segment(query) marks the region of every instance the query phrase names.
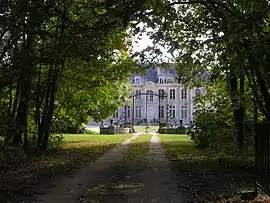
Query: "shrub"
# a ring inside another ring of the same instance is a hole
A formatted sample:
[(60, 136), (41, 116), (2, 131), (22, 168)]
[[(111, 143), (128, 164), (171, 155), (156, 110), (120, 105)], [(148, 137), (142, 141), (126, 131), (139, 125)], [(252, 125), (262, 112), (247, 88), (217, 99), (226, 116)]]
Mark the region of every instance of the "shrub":
[(64, 140), (64, 136), (61, 134), (57, 134), (59, 135), (51, 135), (49, 138), (49, 148), (61, 148), (63, 146)]

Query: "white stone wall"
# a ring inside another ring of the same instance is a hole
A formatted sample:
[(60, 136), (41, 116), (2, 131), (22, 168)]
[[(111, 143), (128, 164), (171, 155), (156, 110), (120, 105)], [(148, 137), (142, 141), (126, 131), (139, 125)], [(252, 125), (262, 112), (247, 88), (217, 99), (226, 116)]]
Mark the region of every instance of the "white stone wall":
[[(187, 95), (186, 99), (182, 99), (182, 89), (186, 89), (183, 85), (178, 83), (173, 83), (157, 84), (150, 81), (140, 84), (133, 84), (133, 94), (135, 94), (137, 90), (141, 90), (141, 93), (145, 93), (149, 90), (152, 90), (154, 94), (159, 95), (159, 89), (164, 89), (165, 93), (168, 96), (160, 100), (160, 106), (164, 106), (164, 117), (159, 119), (162, 122), (167, 122), (179, 125), (181, 119), (184, 125), (189, 125), (193, 120), (194, 105), (193, 104), (194, 100), (193, 99), (196, 94), (196, 89), (187, 89)], [(145, 121), (146, 117), (148, 122), (153, 122), (154, 120), (158, 121), (159, 115), (159, 100), (158, 96), (153, 96), (153, 101), (147, 101), (147, 111), (146, 108), (146, 96), (141, 94), (140, 98), (134, 98), (134, 123), (141, 122)], [(125, 107), (121, 107), (118, 111), (118, 118), (111, 117), (107, 120), (112, 119), (117, 122), (120, 118), (122, 122), (126, 119), (123, 117), (121, 118), (121, 114), (123, 116), (125, 115)], [(175, 118), (171, 118), (168, 116), (169, 112), (168, 106), (175, 106)], [(132, 122), (133, 108), (132, 103), (127, 106), (130, 106), (130, 116), (127, 115), (126, 121), (130, 123)], [(141, 106), (141, 117), (136, 117), (136, 106)], [(170, 99), (170, 89), (175, 89), (175, 99)], [(182, 112), (182, 106), (186, 106), (186, 117), (183, 117)], [(201, 93), (205, 93), (203, 88), (199, 88)]]

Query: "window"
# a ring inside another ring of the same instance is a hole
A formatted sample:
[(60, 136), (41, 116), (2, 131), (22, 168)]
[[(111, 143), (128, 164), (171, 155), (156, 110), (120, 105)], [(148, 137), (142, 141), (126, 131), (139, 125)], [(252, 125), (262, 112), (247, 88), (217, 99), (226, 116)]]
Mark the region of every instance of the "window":
[(153, 91), (151, 90), (148, 90), (147, 92), (146, 99), (148, 102), (150, 97), (150, 101), (153, 101)]
[(201, 90), (200, 89), (196, 89), (195, 92), (195, 94), (196, 96), (201, 94)]
[(164, 118), (164, 106), (159, 106), (159, 114), (160, 118)]
[(138, 83), (136, 84), (141, 83), (141, 77), (137, 76), (134, 78), (134, 83)]
[(127, 118), (130, 118), (130, 106), (127, 106)]
[(135, 95), (136, 95), (136, 99), (140, 99), (141, 97), (141, 90), (136, 90)]
[(170, 105), (170, 106), (169, 110), (171, 111), (169, 111), (170, 115), (171, 118), (175, 118), (175, 106)]
[(182, 113), (182, 118), (187, 118), (187, 106), (182, 106), (181, 115)]
[(182, 89), (182, 99), (187, 99), (187, 90), (186, 89)]
[(159, 84), (163, 84), (165, 82), (165, 78), (163, 77), (159, 77), (158, 82)]
[(113, 113), (113, 118), (118, 118), (118, 109), (117, 111)]
[(161, 99), (164, 99), (165, 95), (165, 93), (164, 89), (159, 89), (159, 95)]
[(136, 106), (136, 118), (141, 118), (141, 106)]
[(170, 99), (175, 99), (175, 89), (170, 89)]

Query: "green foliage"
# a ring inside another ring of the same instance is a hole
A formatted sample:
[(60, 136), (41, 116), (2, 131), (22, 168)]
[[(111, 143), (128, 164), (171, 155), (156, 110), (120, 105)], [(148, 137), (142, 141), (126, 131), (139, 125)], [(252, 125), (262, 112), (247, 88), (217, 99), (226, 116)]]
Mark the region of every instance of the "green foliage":
[(51, 135), (49, 139), (49, 148), (55, 148), (59, 149), (63, 146), (64, 142), (64, 136), (61, 134), (56, 135), (52, 134)]
[[(204, 95), (198, 96), (195, 101), (196, 110), (194, 114), (194, 122), (191, 127), (190, 134), (191, 138), (198, 147), (203, 149), (207, 148), (211, 148), (217, 151), (219, 157), (222, 158), (226, 157), (231, 158), (239, 157), (243, 155), (245, 157), (254, 155), (254, 139), (251, 128), (252, 128), (252, 122), (248, 123), (243, 126), (244, 130), (244, 140), (243, 149), (239, 149), (236, 138), (237, 130), (234, 123), (234, 117), (233, 112), (234, 108), (237, 108), (237, 104), (233, 104), (230, 99), (228, 94), (228, 90), (225, 83), (221, 80), (217, 80), (215, 84), (207, 87), (207, 93)], [(252, 102), (248, 99), (249, 93), (247, 92), (245, 96), (246, 106), (246, 119), (252, 119), (253, 113)], [(251, 103), (251, 105), (247, 104)]]
[(44, 149), (48, 147), (49, 133), (54, 132), (67, 132), (86, 122), (90, 115), (97, 121), (110, 115), (122, 103), (122, 99), (127, 94), (126, 81), (135, 68), (134, 64), (128, 53), (130, 46), (130, 37), (126, 31), (131, 16), (143, 7), (144, 1), (137, 2), (131, 1), (85, 1), (81, 0), (69, 1), (32, 1), (26, 0), (24, 1), (13, 1), (5, 3), (0, 11), (0, 69), (0, 121), (6, 126), (0, 130), (1, 135), (6, 135), (7, 144), (17, 146), (23, 141), (26, 146), (30, 138), (35, 141), (38, 148)]
[[(191, 130), (191, 137), (194, 142), (201, 148), (211, 147), (215, 147), (217, 143), (216, 142), (217, 140), (222, 139), (223, 135), (225, 137), (228, 135), (221, 133), (225, 130), (224, 129), (228, 130), (230, 126), (226, 123), (226, 120), (224, 120), (225, 115), (221, 115), (216, 112), (213, 112), (202, 111), (198, 112)], [(230, 141), (231, 143), (234, 138), (234, 136), (232, 136)]]
[(34, 121), (31, 117), (28, 117), (28, 120), (27, 133), (29, 137), (29, 141), (30, 141), (28, 145), (30, 145), (27, 147), (34, 148), (35, 148), (37, 144), (37, 140), (36, 140), (38, 131), (37, 127)]
[[(248, 84), (245, 90), (252, 92), (252, 98), (256, 103), (258, 109), (265, 119), (270, 119), (270, 95), (268, 90), (270, 86), (269, 73), (270, 56), (269, 48), (270, 32), (268, 32), (269, 22), (269, 2), (265, 0), (258, 1), (254, 0), (239, 1), (229, 0), (225, 2), (221, 0), (211, 1), (177, 1), (157, 0), (150, 3), (151, 8), (143, 13), (138, 19), (142, 20), (145, 24), (144, 28), (140, 29), (140, 25), (136, 25), (136, 32), (144, 32), (147, 26), (153, 28), (148, 33), (154, 42), (153, 47), (147, 48), (145, 51), (150, 53), (147, 60), (155, 59), (162, 55), (162, 51), (155, 51), (161, 47), (165, 47), (171, 53), (172, 57), (171, 61), (176, 62), (176, 66), (182, 82), (189, 83), (196, 86), (201, 86), (200, 81), (194, 80), (195, 76), (206, 71), (210, 73), (212, 82), (219, 77), (229, 81), (233, 78), (237, 78), (246, 77)], [(144, 61), (146, 54), (141, 54)]]
[(226, 86), (222, 80), (217, 82), (215, 86), (209, 86), (206, 90), (206, 94), (195, 97), (195, 105), (194, 122), (190, 132), (193, 140), (200, 148), (204, 148), (209, 147), (215, 145), (216, 140), (220, 139), (223, 135), (219, 135), (216, 133), (223, 129), (228, 129), (232, 128), (233, 119), (232, 104), (228, 96)]

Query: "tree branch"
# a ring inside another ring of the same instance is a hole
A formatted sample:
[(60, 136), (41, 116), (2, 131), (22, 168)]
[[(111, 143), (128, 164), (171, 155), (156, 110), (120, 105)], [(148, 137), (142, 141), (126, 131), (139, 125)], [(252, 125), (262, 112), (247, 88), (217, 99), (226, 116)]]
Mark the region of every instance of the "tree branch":
[(217, 5), (221, 7), (230, 12), (232, 12), (232, 10), (227, 6), (225, 4), (218, 1), (212, 0), (190, 0), (188, 1), (181, 1), (173, 2), (168, 5), (170, 7), (174, 5), (185, 4), (199, 4), (206, 5), (208, 4)]

